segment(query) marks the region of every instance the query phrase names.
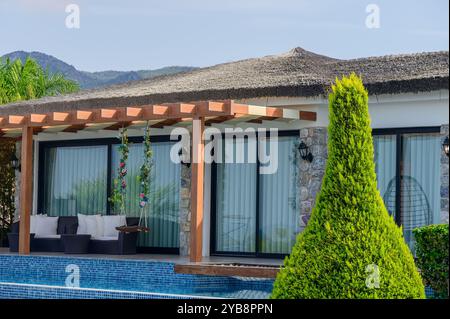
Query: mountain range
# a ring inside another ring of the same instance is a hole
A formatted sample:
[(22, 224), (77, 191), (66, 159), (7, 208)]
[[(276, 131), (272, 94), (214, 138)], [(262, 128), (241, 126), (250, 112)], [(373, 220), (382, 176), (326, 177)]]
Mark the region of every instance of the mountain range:
[(67, 78), (75, 81), (79, 83), (81, 89), (85, 89), (96, 88), (116, 84), (123, 83), (135, 80), (146, 79), (162, 75), (173, 74), (183, 72), (187, 72), (196, 69), (196, 67), (180, 66), (171, 66), (153, 70), (121, 71), (110, 71), (90, 72), (78, 70), (73, 66), (53, 56), (38, 52), (15, 51), (5, 55), (0, 58), (13, 60), (18, 59), (25, 61), (27, 57), (31, 57), (39, 63), (44, 70), (47, 70), (51, 73), (61, 73)]

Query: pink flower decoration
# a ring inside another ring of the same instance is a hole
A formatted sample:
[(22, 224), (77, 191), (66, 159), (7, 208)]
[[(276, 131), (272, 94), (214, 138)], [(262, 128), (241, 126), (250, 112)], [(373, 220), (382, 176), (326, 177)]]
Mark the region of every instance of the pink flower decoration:
[(141, 207), (145, 207), (146, 206), (146, 202), (145, 201), (141, 201), (140, 204)]
[(125, 162), (121, 162), (120, 165), (121, 168), (125, 167)]
[(146, 196), (142, 193), (139, 195), (141, 199), (142, 199)]

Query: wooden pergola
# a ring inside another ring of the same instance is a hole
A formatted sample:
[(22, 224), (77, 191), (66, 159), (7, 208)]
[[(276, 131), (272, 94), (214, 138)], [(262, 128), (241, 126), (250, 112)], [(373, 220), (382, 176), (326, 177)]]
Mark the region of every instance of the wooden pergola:
[(19, 254), (30, 254), (30, 215), (32, 210), (33, 160), (33, 135), (46, 131), (53, 132), (57, 131), (74, 133), (96, 125), (102, 125), (101, 129), (114, 130), (150, 121), (153, 128), (161, 128), (187, 122), (192, 123), (192, 131), (191, 138), (194, 161), (191, 166), (191, 208), (190, 261), (195, 262), (202, 261), (202, 243), (204, 182), (204, 145), (203, 134), (205, 126), (221, 123), (240, 123), (244, 122), (257, 123), (280, 120), (285, 121), (303, 120), (308, 121), (316, 121), (316, 113), (276, 107), (267, 107), (236, 103), (230, 99), (225, 101), (206, 101), (187, 103), (177, 103), (123, 107), (117, 107), (81, 110), (56, 111), (49, 113), (31, 113), (18, 115), (14, 114), (0, 117), (0, 136), (18, 135), (22, 142), (21, 149), (21, 159), (20, 218)]

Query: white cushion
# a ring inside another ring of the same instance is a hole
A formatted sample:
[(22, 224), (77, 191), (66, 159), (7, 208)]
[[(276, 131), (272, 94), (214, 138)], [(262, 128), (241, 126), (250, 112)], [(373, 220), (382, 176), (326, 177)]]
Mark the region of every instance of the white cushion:
[(118, 233), (119, 233), (116, 229), (116, 227), (122, 226), (126, 226), (126, 216), (124, 215), (109, 215), (105, 216), (102, 216), (103, 224), (103, 232), (102, 236), (111, 237), (117, 237), (118, 239)]
[(34, 239), (35, 238), (48, 239), (57, 239), (61, 238), (61, 235), (35, 235)]
[(96, 215), (91, 215), (93, 216), (86, 216), (85, 220), (86, 222), (86, 233), (91, 235), (93, 237), (100, 235), (99, 232), (97, 218), (100, 216)]
[(96, 216), (96, 236), (98, 237), (100, 237), (104, 236), (104, 223), (103, 216)]
[(77, 234), (86, 234), (87, 228), (85, 218), (86, 215), (81, 214), (77, 214), (78, 219), (78, 223)]
[(44, 236), (53, 235), (57, 235), (58, 217), (49, 217), (43, 216), (41, 217), (36, 219), (37, 223), (36, 224), (35, 235), (40, 237)]
[(104, 236), (92, 237), (90, 238), (94, 240), (105, 241), (113, 241), (118, 240), (118, 235), (116, 236)]
[(88, 215), (78, 214), (78, 225), (77, 234), (88, 234), (92, 236), (93, 237), (101, 235), (101, 233), (99, 230), (98, 224), (99, 224), (97, 220), (101, 215)]
[(42, 217), (47, 217), (47, 215), (45, 214), (37, 214), (35, 215), (31, 215), (30, 218), (30, 233), (36, 233), (37, 219), (41, 218)]

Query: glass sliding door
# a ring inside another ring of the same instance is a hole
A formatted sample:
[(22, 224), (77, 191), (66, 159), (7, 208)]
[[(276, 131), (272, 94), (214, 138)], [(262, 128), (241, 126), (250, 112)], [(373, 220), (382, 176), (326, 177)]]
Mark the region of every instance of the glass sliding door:
[(374, 135), (374, 143), (376, 170), (378, 181), (378, 187), (388, 210), (395, 218), (396, 222), (402, 226), (405, 240), (413, 252), (414, 246), (413, 229), (423, 226), (440, 223), (440, 173), (441, 139), (438, 129), (425, 129), (425, 132), (416, 132), (406, 129), (397, 130), (388, 130), (394, 132), (390, 135)]
[[(170, 159), (170, 150), (174, 142), (159, 142), (157, 143), (152, 143), (153, 157), (153, 161), (152, 174), (150, 180), (151, 189), (150, 191), (149, 204), (145, 207), (148, 218), (150, 232), (140, 234), (138, 245), (141, 247), (164, 248), (179, 248), (179, 198), (181, 173), (180, 164), (173, 163)], [(143, 154), (144, 148), (142, 143), (129, 145), (129, 158), (127, 164), (128, 171), (127, 178), (126, 211), (129, 217), (140, 217), (139, 196), (139, 183), (137, 179), (140, 172), (140, 168), (144, 161)], [(120, 159), (120, 154), (118, 151), (118, 145), (112, 145), (112, 172), (113, 180), (117, 175), (117, 169)]]
[[(297, 137), (278, 137), (278, 170), (273, 174), (261, 174), (259, 186), (260, 198), (259, 212), (260, 216), (259, 227), (260, 225), (260, 249), (261, 253), (275, 254), (286, 254), (290, 253), (299, 232), (299, 218), (297, 196), (299, 191), (298, 186), (299, 167), (298, 156), (298, 148)], [(270, 143), (267, 142), (267, 149), (270, 149)]]
[(440, 223), (440, 168), (441, 146), (441, 139), (439, 134), (409, 134), (403, 136), (402, 181), (401, 198), (402, 202), (401, 223), (403, 227), (404, 237), (412, 250), (414, 246), (414, 240), (412, 232), (415, 228), (432, 224)]
[(233, 143), (233, 163), (224, 163), (226, 158), (224, 155), (222, 163), (216, 164), (216, 222), (215, 226), (216, 232), (216, 245), (215, 250), (219, 252), (240, 253), (254, 253), (256, 248), (256, 199), (257, 193), (256, 189), (257, 169), (257, 163), (234, 163), (237, 160), (236, 151), (239, 147), (243, 146), (246, 159), (248, 156), (248, 142), (239, 139)]
[[(271, 174), (259, 174), (260, 169), (265, 165), (258, 161), (254, 163), (216, 163), (213, 181), (215, 185), (215, 200), (213, 204), (213, 213), (215, 220), (213, 232), (215, 244), (213, 248), (213, 253), (220, 254), (225, 253), (237, 255), (241, 254), (260, 255), (281, 255), (289, 253), (299, 232), (298, 193), (298, 131), (292, 135), (278, 137), (278, 154), (277, 169)], [(263, 148), (268, 155), (271, 151), (269, 140), (264, 138), (257, 148), (249, 147), (249, 143), (239, 140), (235, 142), (234, 150), (237, 143), (244, 143), (245, 154), (242, 158), (255, 158), (259, 149)], [(249, 152), (256, 152), (252, 156)]]
[(96, 146), (58, 147), (45, 148), (43, 156), (43, 168), (44, 172), (43, 181), (43, 201), (40, 213), (45, 213), (51, 216), (75, 216), (79, 213), (84, 214), (106, 214), (107, 206), (107, 146)]
[[(117, 174), (117, 169), (120, 159), (118, 139), (95, 140), (64, 141), (58, 142), (40, 142), (40, 148), (39, 193), (38, 212), (48, 214), (52, 216), (75, 216), (79, 213), (84, 214), (115, 214), (120, 213), (111, 209), (108, 199), (111, 195), (112, 183)], [(179, 248), (179, 205), (180, 199), (181, 165), (173, 163), (170, 158), (170, 151), (175, 142), (170, 141), (168, 137), (156, 137), (152, 143), (153, 157), (153, 164), (150, 182), (150, 189), (149, 203), (146, 207), (150, 232), (139, 234), (138, 245), (143, 251), (148, 252), (176, 253)], [(130, 217), (140, 217), (139, 198), (139, 184), (137, 177), (144, 160), (142, 138), (130, 137), (127, 182), (126, 207), (126, 214)]]

